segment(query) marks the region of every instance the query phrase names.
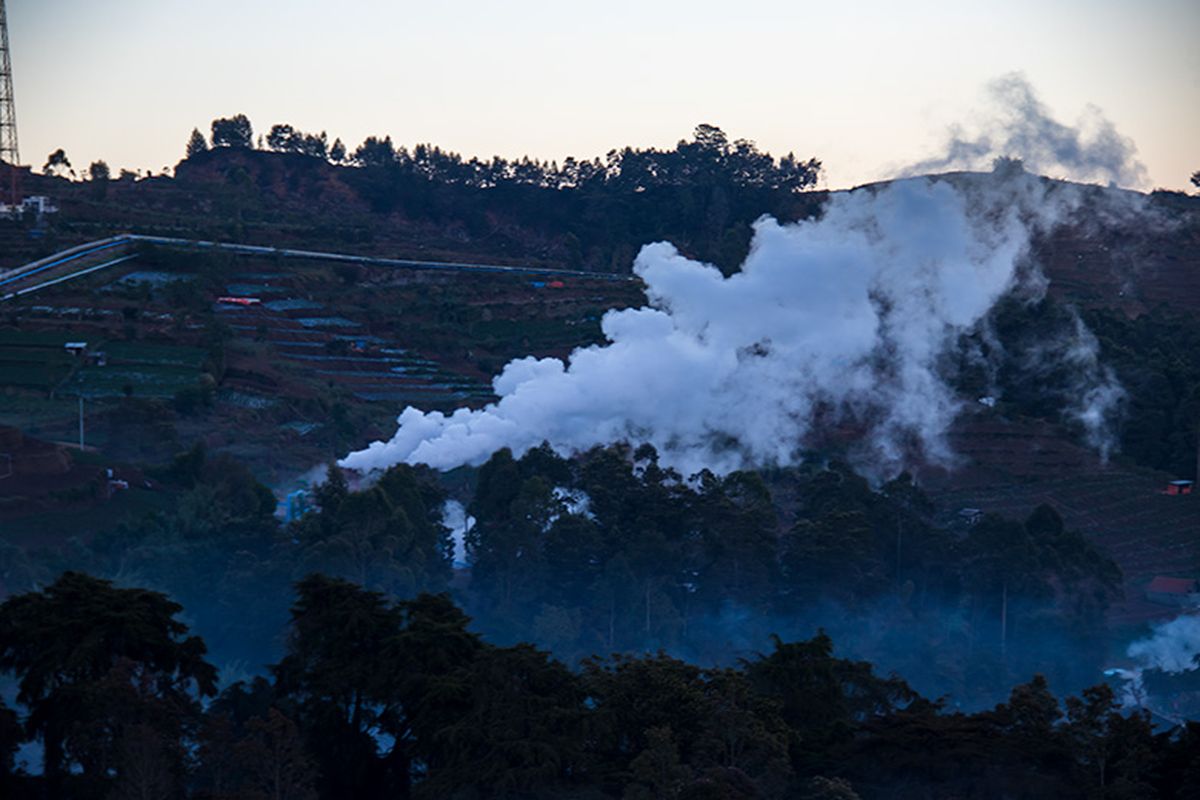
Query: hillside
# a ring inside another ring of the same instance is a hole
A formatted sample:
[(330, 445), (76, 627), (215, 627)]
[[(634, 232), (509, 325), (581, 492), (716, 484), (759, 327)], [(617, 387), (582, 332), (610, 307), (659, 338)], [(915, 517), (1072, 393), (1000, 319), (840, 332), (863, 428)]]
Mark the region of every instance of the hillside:
[[(162, 464), (194, 442), (235, 457), (282, 493), (308, 468), (390, 434), (395, 415), (406, 405), (447, 411), (492, 400), (490, 379), (508, 360), (527, 355), (565, 357), (573, 348), (602, 341), (598, 320), (605, 310), (641, 304), (639, 287), (578, 278), (556, 287), (517, 276), (463, 278), (265, 258), (204, 256), (150, 249), (130, 263), (4, 306), (0, 420), (46, 440), (71, 441), (78, 425), (76, 398), (84, 397), (89, 440), (113, 466)], [(29, 174), (25, 191), (50, 194), (63, 210), (29, 237), (29, 226), (0, 225), (5, 267), (71, 244), (123, 231), (422, 259), (473, 259), (607, 272), (628, 270), (637, 246), (662, 237), (727, 269), (740, 262), (749, 238), (748, 224), (765, 209), (789, 220), (817, 214), (827, 194), (709, 182), (631, 189), (598, 184), (563, 187), (518, 184), (481, 187), (330, 163), (296, 154), (220, 148), (180, 162), (173, 177), (128, 178), (100, 186)], [(1044, 502), (1116, 557), (1125, 571), (1127, 602), (1113, 612), (1122, 624), (1168, 611), (1140, 602), (1141, 587), (1157, 574), (1193, 574), (1200, 559), (1198, 497), (1166, 498), (1159, 493), (1166, 480), (1194, 470), (1199, 366), (1189, 344), (1200, 309), (1200, 198), (1078, 187), (1087, 200), (1075, 222), (1035, 241), (1034, 258), (1045, 271), (1052, 308), (1078, 307), (1097, 332), (1131, 397), (1121, 453), (1105, 464), (1079, 442), (1078, 431), (1017, 391), (997, 408), (964, 415), (951, 432), (958, 468), (922, 471), (920, 479), (947, 515), (968, 507), (1022, 517)], [(65, 361), (44, 343), (60, 347), (64, 338), (86, 339), (110, 358), (105, 367)], [(9, 500), (0, 512), (13, 522), (45, 506)], [(255, 296), (263, 302), (251, 308), (213, 303), (222, 294)], [(941, 180), (986, 183), (989, 175), (951, 174)], [(1171, 438), (1171, 450), (1158, 452), (1149, 443)], [(1149, 215), (1115, 214), (1111, 209), (1148, 209)], [(1043, 322), (1016, 316), (1015, 330)]]

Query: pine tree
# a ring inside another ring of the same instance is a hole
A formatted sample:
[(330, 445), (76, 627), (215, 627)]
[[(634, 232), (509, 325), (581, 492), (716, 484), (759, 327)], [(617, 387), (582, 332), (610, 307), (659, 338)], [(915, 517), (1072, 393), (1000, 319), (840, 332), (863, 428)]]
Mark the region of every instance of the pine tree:
[(208, 145), (202, 133), (196, 128), (194, 128), (187, 144), (186, 151), (186, 157), (190, 159), (195, 156), (208, 150)]

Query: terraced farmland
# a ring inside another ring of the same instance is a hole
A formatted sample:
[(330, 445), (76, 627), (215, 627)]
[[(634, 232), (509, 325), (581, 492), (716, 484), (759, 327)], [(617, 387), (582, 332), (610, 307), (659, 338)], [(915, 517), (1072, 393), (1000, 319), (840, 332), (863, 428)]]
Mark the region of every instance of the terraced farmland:
[[(172, 398), (176, 393), (199, 385), (207, 355), (201, 348), (139, 342), (97, 340), (91, 331), (32, 331), (8, 329), (0, 331), (0, 386), (72, 397), (99, 398), (130, 396), (158, 398)], [(107, 364), (85, 363), (85, 359), (65, 350), (63, 345), (73, 341), (86, 342), (93, 353), (105, 352)]]
[(239, 337), (259, 339), (268, 342), (283, 361), (326, 383), (343, 389), (361, 401), (417, 405), (423, 408), (439, 408), (484, 402), (491, 397), (490, 386), (444, 369), (435, 361), (414, 354), (381, 337), (359, 331), (367, 326), (346, 316), (346, 308), (338, 308), (338, 315), (318, 316), (322, 304), (292, 297), (254, 306), (218, 305), (218, 315)]

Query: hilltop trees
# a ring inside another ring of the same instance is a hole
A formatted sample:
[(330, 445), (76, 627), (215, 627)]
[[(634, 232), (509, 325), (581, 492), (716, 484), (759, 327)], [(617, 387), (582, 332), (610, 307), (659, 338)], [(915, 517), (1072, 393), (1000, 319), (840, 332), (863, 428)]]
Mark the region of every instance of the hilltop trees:
[(208, 150), (208, 145), (203, 135), (198, 129), (194, 128), (188, 141), (186, 148), (186, 158), (191, 158)]
[(253, 130), (249, 119), (242, 113), (230, 118), (220, 118), (212, 120), (211, 129), (211, 139), (213, 147), (228, 147), (250, 149), (253, 145)]
[[(258, 138), (258, 148), (299, 155), (351, 168), (338, 175), (375, 213), (401, 212), (410, 219), (464, 227), (470, 237), (490, 235), (498, 225), (528, 233), (541, 242), (548, 236), (548, 248), (537, 255), (565, 262), (573, 268), (605, 272), (629, 270), (638, 247), (647, 241), (671, 239), (695, 256), (732, 272), (745, 256), (754, 220), (765, 213), (790, 220), (817, 214), (821, 200), (802, 194), (816, 184), (822, 163), (788, 154), (777, 159), (745, 139), (731, 140), (720, 128), (706, 123), (697, 127), (691, 139), (679, 141), (673, 149), (623, 147), (611, 150), (602, 158), (542, 161), (525, 156), (519, 159), (466, 157), (425, 142), (406, 148), (387, 136), (369, 136), (351, 152), (339, 138), (330, 143), (327, 133), (307, 133), (281, 122)], [(242, 114), (212, 121), (212, 147), (246, 149), (255, 144), (251, 122)], [(204, 151), (203, 137), (194, 132), (186, 150), (189, 158)], [(239, 205), (248, 200), (253, 190), (243, 180), (237, 189)]]
[(101, 160), (93, 161), (89, 167), (87, 173), (89, 180), (99, 182), (105, 182), (111, 179), (111, 170), (105, 161)]
[(92, 193), (98, 199), (102, 199), (106, 196), (108, 189), (108, 184), (111, 178), (111, 172), (107, 163), (102, 160), (97, 160), (88, 167), (87, 176), (92, 185)]
[(272, 150), (277, 152), (298, 153), (326, 160), (329, 156), (329, 148), (327, 134), (323, 131), (318, 135), (308, 134), (295, 130), (291, 125), (283, 124), (277, 124), (272, 127), (266, 139), (267, 146)]
[(353, 152), (352, 159), (359, 165), (370, 168), (379, 168), (394, 164), (396, 160), (397, 153), (390, 136), (380, 139), (371, 135)]
[(70, 162), (63, 149), (60, 148), (50, 153), (42, 170), (47, 174), (56, 175), (60, 176), (66, 174), (75, 177), (75, 172)]
[(335, 164), (343, 164), (347, 159), (347, 150), (344, 144), (340, 138), (336, 138), (330, 148), (328, 157), (331, 162)]

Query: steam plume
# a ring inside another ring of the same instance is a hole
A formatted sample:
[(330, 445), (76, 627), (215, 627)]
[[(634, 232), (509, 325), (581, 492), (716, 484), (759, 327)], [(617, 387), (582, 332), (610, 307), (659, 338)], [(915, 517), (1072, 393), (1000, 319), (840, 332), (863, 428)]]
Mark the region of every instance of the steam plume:
[(1089, 106), (1077, 125), (1073, 128), (1052, 118), (1025, 77), (1019, 73), (1010, 73), (989, 82), (987, 90), (992, 109), (978, 129), (970, 132), (957, 125), (951, 129), (944, 155), (923, 161), (904, 171), (909, 175), (956, 169), (978, 170), (988, 168), (997, 157), (1017, 157), (1035, 172), (1063, 177), (1084, 182), (1098, 182), (1136, 188), (1144, 187), (1148, 181), (1146, 169), (1136, 158), (1136, 148), (1131, 140), (1121, 135), (1097, 107)]
[(1184, 615), (1155, 627), (1151, 637), (1132, 643), (1128, 649), (1128, 655), (1142, 663), (1144, 669), (1156, 668), (1173, 674), (1200, 668), (1200, 615)]
[(568, 360), (525, 358), (511, 361), (493, 383), (499, 401), (479, 410), (459, 409), (450, 415), (405, 408), (394, 436), (344, 458), (342, 465), (366, 471), (401, 462), (422, 463), (441, 469), (481, 463), (503, 446), (519, 454), (546, 440), (563, 455), (616, 441), (654, 444), (665, 463), (689, 474), (706, 467), (720, 473), (747, 466), (794, 463), (822, 432), (838, 425), (855, 433), (858, 463), (874, 476), (892, 472), (915, 459), (944, 463), (953, 460), (944, 436), (960, 405), (935, 366), (947, 345), (979, 323), (1001, 296), (1019, 284), (1036, 295), (1045, 283), (1026, 257), (1032, 232), (1055, 224), (1074, 205), (1071, 189), (1022, 174), (955, 183), (918, 178), (831, 197), (821, 220), (785, 225), (767, 217), (757, 221), (751, 250), (741, 272), (725, 278), (715, 267), (689, 260), (666, 242), (644, 246), (633, 268), (646, 284), (647, 306), (606, 313), (602, 322), (608, 344), (576, 350)]
[(466, 535), (474, 525), (475, 519), (467, 514), (465, 507), (457, 500), (449, 499), (443, 504), (442, 515), (443, 524), (450, 530), (453, 549), (451, 555), (454, 567), (464, 567), (468, 565), (466, 546)]

